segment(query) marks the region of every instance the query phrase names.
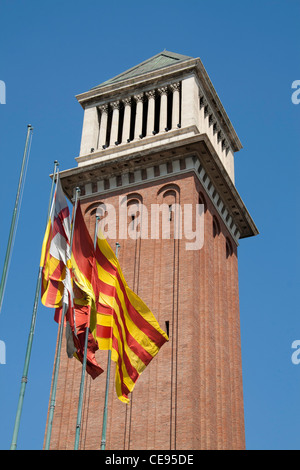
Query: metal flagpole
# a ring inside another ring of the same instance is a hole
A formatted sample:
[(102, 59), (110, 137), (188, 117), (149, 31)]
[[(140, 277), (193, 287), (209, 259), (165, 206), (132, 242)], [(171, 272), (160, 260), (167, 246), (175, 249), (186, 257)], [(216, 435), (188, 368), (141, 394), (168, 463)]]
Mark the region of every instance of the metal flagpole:
[[(51, 435), (53, 422), (53, 418), (55, 406), (57, 385), (58, 377), (60, 362), (60, 358), (62, 342), (63, 333), (64, 325), (64, 321), (67, 308), (67, 304), (65, 302), (63, 305), (61, 318), (60, 322), (58, 342), (55, 362), (53, 380), (50, 404), (48, 421), (46, 437), (45, 444), (45, 450), (49, 450), (50, 446)], [(80, 189), (77, 187), (76, 189), (74, 207), (74, 213), (71, 232), (70, 239), (70, 254), (72, 253), (72, 249), (74, 230), (76, 215), (78, 200)]]
[[(41, 283), (42, 273), (42, 266), (39, 269), (37, 280), (33, 309), (31, 323), (28, 339), (24, 366), (20, 392), (13, 434), (11, 446), (10, 450), (16, 450), (17, 445), (17, 441), (24, 398), (26, 385), (28, 380), (28, 372), (31, 352), (36, 321), (37, 309)], [(52, 182), (49, 201), (46, 225), (47, 226), (50, 213), (51, 205), (53, 197), (54, 187), (58, 165), (58, 161), (54, 161), (54, 169)]]
[[(108, 354), (107, 371), (106, 382), (105, 399), (103, 417), (102, 433), (101, 446), (101, 450), (105, 450), (106, 442), (107, 419), (108, 405), (108, 399), (109, 383), (110, 379), (111, 359), (111, 349), (109, 349)], [(116, 246), (116, 256), (118, 259), (118, 253), (120, 246), (120, 245), (117, 241)]]
[[(77, 418), (76, 430), (75, 439), (74, 450), (78, 450), (79, 446), (80, 433), (81, 429), (82, 411), (83, 402), (84, 388), (85, 376), (87, 357), (88, 336), (89, 332), (89, 324), (86, 328), (85, 336), (84, 353), (82, 366), (82, 370), (80, 387), (78, 407)], [(96, 218), (95, 230), (94, 239), (94, 249), (96, 248), (99, 217), (97, 215)]]
[(14, 237), (16, 231), (18, 211), (19, 205), (22, 195), (22, 190), (24, 177), (28, 161), (27, 154), (29, 159), (28, 147), (29, 143), (30, 135), (32, 136), (33, 127), (29, 124), (27, 127), (27, 133), (24, 151), (17, 192), (16, 197), (11, 224), (9, 236), (3, 270), (0, 287), (0, 313), (2, 308), (4, 294), (8, 273), (11, 256), (12, 248)]

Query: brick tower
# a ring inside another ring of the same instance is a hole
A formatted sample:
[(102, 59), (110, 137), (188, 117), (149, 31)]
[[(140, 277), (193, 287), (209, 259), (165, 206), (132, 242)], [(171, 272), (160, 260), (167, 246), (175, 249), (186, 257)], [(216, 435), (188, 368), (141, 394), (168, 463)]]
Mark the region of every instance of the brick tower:
[[(118, 401), (114, 386), (114, 362), (112, 366), (108, 407), (107, 450), (149, 449), (153, 450), (214, 449), (243, 449), (245, 445), (239, 312), (237, 247), (240, 239), (255, 235), (258, 231), (236, 189), (234, 179), (234, 153), (241, 149), (241, 143), (199, 58), (193, 58), (165, 51), (78, 96), (84, 115), (80, 154), (76, 159), (78, 167), (61, 172), (62, 184), (67, 195), (72, 199), (75, 187), (80, 186), (82, 210), (92, 238), (95, 230), (95, 214), (100, 203), (113, 205), (116, 212), (116, 237), (108, 240), (114, 250), (116, 240), (120, 243), (119, 261), (128, 284), (152, 310), (160, 325), (169, 334), (169, 340), (139, 378), (128, 405)], [(51, 443), (51, 449), (73, 449), (75, 432), (81, 368), (81, 364), (74, 359), (68, 359), (63, 346)], [(105, 388), (105, 373), (93, 381), (88, 375), (86, 381), (80, 449), (100, 449)], [(186, 247), (193, 241), (182, 228), (181, 236), (175, 236), (180, 208), (197, 208), (198, 203), (203, 210), (200, 229), (193, 218), (194, 242), (199, 242), (197, 249)], [(170, 236), (151, 237), (151, 207), (155, 204), (166, 204), (169, 209), (168, 217)], [(145, 230), (145, 218), (135, 219), (146, 206), (149, 217), (144, 236), (120, 238), (120, 230), (125, 231), (138, 220)], [(120, 202), (125, 201), (128, 217), (120, 226), (119, 217)], [(102, 367), (106, 370), (107, 352), (98, 351), (96, 356)]]

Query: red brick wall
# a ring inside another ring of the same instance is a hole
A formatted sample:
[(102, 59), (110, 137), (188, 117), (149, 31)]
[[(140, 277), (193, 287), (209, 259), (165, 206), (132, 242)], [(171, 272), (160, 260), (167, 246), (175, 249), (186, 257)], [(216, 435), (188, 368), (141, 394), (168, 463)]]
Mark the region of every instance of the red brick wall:
[[(204, 196), (206, 204), (204, 229), (205, 233), (203, 249), (195, 251), (185, 251), (186, 240), (150, 240), (109, 240), (115, 251), (115, 241), (120, 241), (119, 261), (128, 284), (145, 302), (152, 310), (164, 331), (169, 321), (169, 340), (138, 379), (129, 405), (125, 405), (117, 399), (114, 387), (114, 366), (112, 362), (109, 395), (109, 405), (106, 449), (167, 449), (244, 449), (244, 428), (239, 313), (237, 248), (196, 177), (192, 174), (135, 187), (133, 191), (110, 193), (103, 201), (118, 207), (119, 195), (138, 194), (149, 211), (152, 203), (198, 204), (200, 191)], [(68, 359), (63, 345), (51, 444), (51, 449), (73, 449), (74, 444), (81, 365), (77, 360)], [(106, 371), (94, 381), (87, 377), (85, 387), (85, 397), (80, 445), (82, 449), (100, 449), (106, 374), (107, 352), (97, 351), (97, 359)], [(82, 207), (92, 238), (94, 234), (95, 215), (90, 216), (91, 210), (100, 199), (92, 198), (82, 200)], [(218, 220), (220, 232), (213, 236), (213, 216)], [(230, 240), (233, 252), (226, 258), (226, 239)]]

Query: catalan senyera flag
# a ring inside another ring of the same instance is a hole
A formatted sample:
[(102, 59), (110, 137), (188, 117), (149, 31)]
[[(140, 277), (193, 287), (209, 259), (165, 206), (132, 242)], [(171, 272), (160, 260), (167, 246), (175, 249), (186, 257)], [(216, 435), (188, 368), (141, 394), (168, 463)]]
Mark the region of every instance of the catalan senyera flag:
[(74, 339), (75, 347), (77, 347), (76, 357), (82, 362), (83, 356), (86, 328), (89, 327), (88, 336), (87, 363), (86, 369), (93, 379), (94, 379), (104, 371), (97, 362), (95, 356), (95, 352), (99, 349), (97, 341), (94, 334), (96, 321), (96, 316), (97, 312), (96, 308), (98, 293), (98, 287), (95, 268), (94, 246), (84, 221), (79, 201), (77, 209), (75, 223), (71, 259), (74, 291), (74, 308), (75, 314), (77, 335)]
[[(58, 177), (55, 194), (53, 200), (49, 218), (42, 247), (40, 266), (42, 270), (41, 300), (44, 305), (48, 307), (56, 308), (61, 306), (63, 301), (64, 287), (69, 278), (66, 275), (66, 267), (70, 259), (70, 217), (69, 210), (66, 199), (61, 186), (59, 175)], [(70, 289), (70, 285), (66, 286)]]
[(106, 239), (100, 234), (97, 240), (96, 253), (95, 251), (99, 294), (97, 313), (96, 336), (100, 350), (111, 350), (111, 359), (116, 362), (115, 384), (117, 396), (122, 402), (129, 403), (128, 393), (132, 392), (138, 378), (142, 372), (159, 351), (162, 346), (168, 339), (166, 333), (162, 330), (153, 314), (146, 305), (128, 286), (125, 280), (117, 258)]

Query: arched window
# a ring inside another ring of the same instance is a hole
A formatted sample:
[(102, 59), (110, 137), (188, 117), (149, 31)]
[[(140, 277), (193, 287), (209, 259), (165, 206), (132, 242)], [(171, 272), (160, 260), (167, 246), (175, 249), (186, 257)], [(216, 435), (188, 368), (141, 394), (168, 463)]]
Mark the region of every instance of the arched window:
[(233, 253), (232, 245), (229, 239), (227, 237), (226, 240), (226, 258), (229, 258)]
[(200, 192), (199, 194), (198, 203), (203, 205), (204, 207), (204, 214), (207, 210), (207, 205), (206, 200), (203, 194), (203, 193)]
[(221, 230), (220, 231), (220, 226), (218, 221), (216, 217), (214, 215), (213, 217), (213, 236), (214, 238), (219, 235)]
[(141, 195), (137, 193), (133, 193), (128, 195), (124, 203), (126, 202), (127, 223), (124, 219), (123, 223), (126, 224), (126, 230), (130, 238), (135, 240), (139, 238), (148, 239), (148, 212), (147, 208), (143, 203), (143, 199)]
[(84, 214), (86, 215), (93, 216), (93, 215), (95, 216), (97, 212), (98, 206), (104, 204), (103, 202), (96, 202), (91, 204), (85, 209)]
[(182, 218), (180, 202), (180, 187), (176, 184), (172, 183), (161, 186), (157, 193), (157, 202), (154, 213), (152, 211), (152, 225), (153, 235), (156, 239), (160, 237), (164, 239), (176, 239), (180, 238), (182, 222)]
[(136, 220), (140, 215), (141, 210), (140, 205), (141, 204), (139, 200), (137, 199), (131, 199), (127, 202), (127, 206), (129, 221), (129, 228), (133, 230), (136, 228)]

